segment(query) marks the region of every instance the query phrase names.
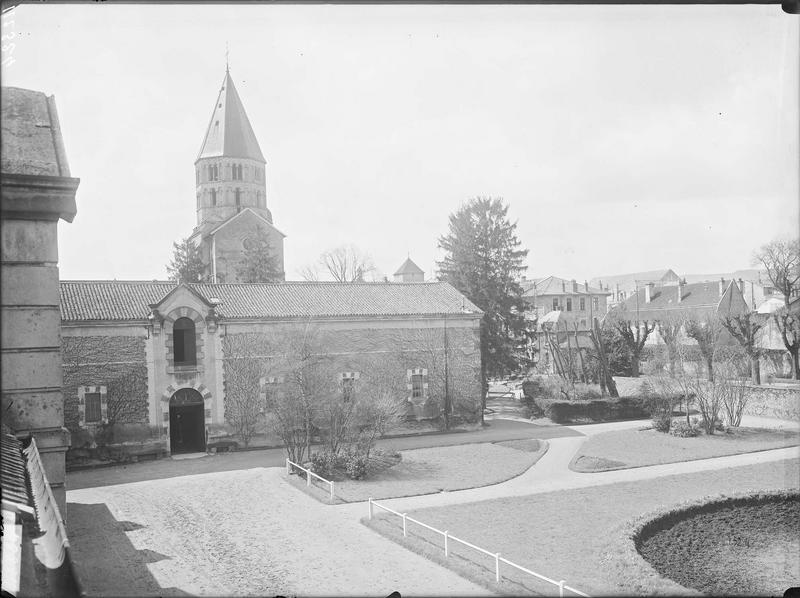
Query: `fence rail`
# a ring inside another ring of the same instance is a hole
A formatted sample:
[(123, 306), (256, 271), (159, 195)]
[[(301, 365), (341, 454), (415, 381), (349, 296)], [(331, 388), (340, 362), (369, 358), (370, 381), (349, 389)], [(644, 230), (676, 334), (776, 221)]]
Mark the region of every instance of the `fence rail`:
[(464, 540), (451, 535), (447, 530), (443, 531), (412, 518), (405, 513), (398, 512), (369, 498), (368, 503), (369, 519), (373, 519), (373, 512), (376, 507), (402, 518), (403, 536), (408, 537), (407, 525), (409, 521), (443, 536), (445, 557), (449, 557), (449, 542), (454, 541), (494, 558), (495, 564), (495, 580), (500, 583), (501, 577), (500, 562), (504, 563), (514, 568), (558, 587), (560, 598), (564, 597), (565, 590), (581, 597), (589, 598), (589, 595), (567, 585), (564, 580), (557, 581), (514, 563), (500, 556), (500, 553), (494, 553)]
[(311, 478), (312, 476), (329, 485), (329, 500), (332, 504), (334, 501), (334, 482), (326, 479), (318, 475), (312, 471), (303, 467), (300, 465), (291, 461), (287, 457), (286, 462), (286, 471), (287, 475), (291, 475), (293, 468), (301, 470), (306, 473), (306, 478), (307, 486), (311, 486)]

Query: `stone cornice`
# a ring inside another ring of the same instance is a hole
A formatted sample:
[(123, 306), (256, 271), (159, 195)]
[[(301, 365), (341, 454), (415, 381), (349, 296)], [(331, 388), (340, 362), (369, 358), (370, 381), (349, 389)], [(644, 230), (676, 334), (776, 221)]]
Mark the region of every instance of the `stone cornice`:
[(3, 218), (8, 218), (32, 220), (55, 220), (62, 219), (71, 223), (77, 211), (75, 198), (80, 178), (2, 173), (0, 177), (0, 185), (2, 189), (2, 212)]

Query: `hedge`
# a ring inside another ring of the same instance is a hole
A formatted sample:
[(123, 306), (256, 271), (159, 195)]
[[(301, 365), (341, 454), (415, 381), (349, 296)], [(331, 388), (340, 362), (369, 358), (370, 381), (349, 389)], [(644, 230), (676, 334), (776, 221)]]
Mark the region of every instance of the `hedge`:
[(618, 399), (601, 399), (585, 401), (557, 401), (549, 399), (535, 399), (536, 404), (543, 412), (545, 416), (555, 423), (563, 423), (579, 419), (597, 421), (636, 419), (645, 419), (650, 417), (650, 413), (642, 399), (638, 398), (623, 397)]

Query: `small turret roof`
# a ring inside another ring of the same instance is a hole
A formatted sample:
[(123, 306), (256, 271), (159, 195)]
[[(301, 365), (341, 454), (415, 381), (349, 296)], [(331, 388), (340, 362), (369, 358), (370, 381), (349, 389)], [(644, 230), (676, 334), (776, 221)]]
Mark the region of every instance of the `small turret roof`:
[(216, 157), (224, 157), (247, 158), (265, 162), (264, 158), (238, 93), (228, 70), (227, 70), (215, 105), (214, 110), (197, 159)]
[(405, 261), (400, 267), (394, 274), (396, 275), (411, 274), (424, 274), (424, 271), (412, 261), (409, 256)]

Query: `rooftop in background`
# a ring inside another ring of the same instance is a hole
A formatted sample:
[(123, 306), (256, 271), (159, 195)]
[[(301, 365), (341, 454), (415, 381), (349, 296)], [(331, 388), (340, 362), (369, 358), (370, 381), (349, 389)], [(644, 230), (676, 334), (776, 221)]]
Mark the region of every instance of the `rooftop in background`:
[(589, 286), (586, 282), (580, 283), (574, 280), (568, 280), (553, 276), (541, 278), (524, 280), (520, 283), (524, 291), (523, 296), (528, 297), (550, 295), (608, 295), (609, 293), (597, 287)]
[(69, 177), (70, 173), (53, 96), (47, 96), (42, 92), (12, 87), (2, 87), (2, 135), (0, 139), (0, 170), (5, 174), (14, 174), (63, 177)]
[[(192, 284), (188, 286), (208, 301), (212, 298), (220, 299), (220, 305), (216, 312), (226, 319), (288, 319), (312, 317), (369, 317), (394, 316), (481, 315), (481, 311), (449, 284), (441, 282), (417, 283), (348, 283), (326, 282), (287, 282), (281, 283)], [(149, 306), (158, 302), (179, 285), (170, 281), (60, 281), (62, 321), (146, 321), (150, 311)]]
[(400, 267), (394, 274), (395, 276), (399, 275), (412, 274), (424, 274), (424, 271), (415, 263), (409, 257)]
[(216, 157), (222, 157), (247, 158), (265, 162), (263, 155), (244, 108), (228, 70), (227, 69), (212, 115), (210, 122), (197, 159)]
[(740, 288), (734, 281), (703, 282), (683, 285), (643, 285), (620, 305), (630, 313), (638, 312), (640, 319), (656, 319), (664, 316), (668, 312), (735, 312), (748, 309)]

